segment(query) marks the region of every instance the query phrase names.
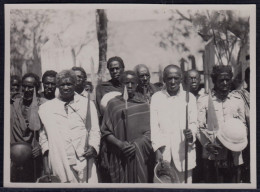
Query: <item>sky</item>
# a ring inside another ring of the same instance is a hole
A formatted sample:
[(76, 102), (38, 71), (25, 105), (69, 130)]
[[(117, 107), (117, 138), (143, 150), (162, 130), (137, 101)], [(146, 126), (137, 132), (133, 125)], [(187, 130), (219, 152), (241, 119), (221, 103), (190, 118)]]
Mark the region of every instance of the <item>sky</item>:
[(137, 9), (108, 9), (107, 12), (108, 19), (112, 21), (124, 21), (143, 20), (161, 20), (168, 19), (170, 14), (170, 11), (159, 9), (161, 10), (147, 9), (148, 10), (141, 9), (143, 10)]

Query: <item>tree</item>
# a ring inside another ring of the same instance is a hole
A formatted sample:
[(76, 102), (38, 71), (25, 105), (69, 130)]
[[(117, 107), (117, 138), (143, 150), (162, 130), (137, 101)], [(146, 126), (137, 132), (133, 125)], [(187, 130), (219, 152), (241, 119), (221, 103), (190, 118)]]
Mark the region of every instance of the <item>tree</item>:
[(26, 72), (33, 72), (41, 76), (42, 73), (41, 68), (41, 49), (47, 42), (51, 42), (61, 48), (70, 48), (73, 54), (72, 53), (74, 67), (77, 63), (77, 58), (83, 48), (96, 38), (95, 27), (95, 17), (93, 9), (89, 11), (83, 10), (65, 10), (43, 9), (13, 9), (10, 13), (11, 20), (10, 33), (10, 43), (11, 51), (10, 49), (11, 61), (11, 74), (22, 75)]
[[(157, 34), (160, 38), (159, 45), (167, 50), (169, 48), (176, 52), (177, 51), (181, 54), (186, 53), (183, 57), (182, 62), (187, 61), (189, 56), (191, 55), (191, 48), (195, 46), (192, 41), (184, 40), (189, 38), (194, 34), (192, 33), (197, 33), (205, 42), (212, 38), (214, 39), (217, 60), (218, 64), (229, 64), (234, 65), (239, 64), (240, 52), (243, 47), (248, 44), (249, 38), (249, 17), (241, 17), (239, 12), (229, 10), (225, 11), (224, 10), (218, 11), (192, 11), (190, 10), (186, 11), (172, 10), (172, 16), (168, 19), (171, 24), (169, 30), (162, 33)], [(240, 48), (237, 54), (234, 50), (237, 46)], [(202, 45), (199, 49), (205, 49)], [(198, 49), (198, 53), (202, 51)]]
[(13, 66), (13, 73), (20, 75), (22, 75), (22, 65), (26, 65), (30, 72), (34, 72), (39, 75), (41, 75), (40, 49), (40, 48), (48, 39), (44, 34), (44, 29), (46, 25), (49, 21), (50, 17), (53, 12), (52, 10), (44, 11), (46, 10), (22, 10), (17, 9), (11, 10), (10, 17), (11, 15), (10, 38), (10, 44), (11, 66)]

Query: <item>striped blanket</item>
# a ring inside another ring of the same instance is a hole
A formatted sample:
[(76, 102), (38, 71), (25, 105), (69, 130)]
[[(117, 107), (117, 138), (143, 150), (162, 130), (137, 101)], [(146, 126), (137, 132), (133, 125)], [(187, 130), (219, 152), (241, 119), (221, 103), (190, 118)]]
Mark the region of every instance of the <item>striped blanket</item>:
[[(149, 180), (153, 177), (149, 170), (154, 170), (148, 166), (153, 166), (153, 152), (150, 139), (150, 111), (149, 104), (136, 97), (128, 101), (128, 125), (126, 130), (125, 127), (125, 102), (121, 96), (117, 96), (109, 102), (107, 108), (105, 112), (103, 121), (101, 129), (102, 135), (102, 139), (111, 134), (112, 134), (118, 139), (122, 141), (128, 140), (127, 141), (134, 144), (136, 148), (135, 158), (131, 160), (126, 160), (118, 149), (105, 142), (101, 150), (101, 155), (102, 163), (108, 170), (110, 178), (113, 183), (146, 183), (151, 181)], [(125, 131), (127, 132), (125, 135)]]

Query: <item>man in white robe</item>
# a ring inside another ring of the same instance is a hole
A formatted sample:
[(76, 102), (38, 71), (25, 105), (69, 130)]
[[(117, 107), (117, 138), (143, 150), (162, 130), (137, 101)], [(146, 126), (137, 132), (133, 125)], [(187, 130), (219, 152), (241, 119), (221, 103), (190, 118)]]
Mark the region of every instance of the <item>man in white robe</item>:
[(181, 69), (175, 65), (168, 65), (164, 70), (163, 79), (166, 85), (164, 89), (154, 94), (151, 100), (151, 139), (156, 155), (156, 161), (158, 162), (164, 160), (170, 162), (178, 177), (175, 182), (184, 183), (185, 179), (185, 136), (188, 142), (188, 175), (187, 182), (192, 183), (192, 170), (196, 165), (196, 157), (195, 144), (197, 128), (197, 113), (196, 98), (189, 92), (188, 115), (188, 128), (186, 131), (186, 93), (181, 86), (182, 76)]
[[(49, 101), (42, 105), (39, 110), (39, 114), (44, 127), (40, 133), (40, 143), (44, 157), (44, 166), (45, 174), (50, 174), (51, 171), (53, 175), (60, 177), (61, 182), (71, 182), (75, 183), (79, 182), (81, 183), (85, 182), (94, 183), (98, 183), (95, 161), (100, 142), (100, 130), (98, 124), (97, 112), (94, 103), (90, 100), (91, 126), (90, 132), (88, 132), (85, 125), (88, 121), (87, 116), (88, 100), (74, 92), (75, 91), (76, 75), (72, 70), (65, 70), (57, 74), (57, 83), (60, 93), (59, 97)], [(85, 147), (86, 139), (88, 139), (89, 146)]]

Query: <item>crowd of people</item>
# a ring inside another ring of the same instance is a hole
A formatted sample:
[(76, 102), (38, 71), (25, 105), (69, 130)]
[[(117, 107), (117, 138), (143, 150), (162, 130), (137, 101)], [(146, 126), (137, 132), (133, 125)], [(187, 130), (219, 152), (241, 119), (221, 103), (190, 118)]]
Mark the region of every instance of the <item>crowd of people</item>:
[[(91, 82), (87, 82), (87, 74), (83, 68), (77, 67), (59, 72), (50, 70), (45, 72), (41, 80), (35, 73), (27, 73), (21, 78), (17, 76), (11, 76), (11, 126), (10, 130), (11, 152), (11, 182), (51, 182), (74, 183), (151, 183), (155, 182), (184, 183), (231, 183), (250, 182), (250, 133), (249, 114), (250, 109), (249, 94), (249, 67), (245, 73), (246, 89), (233, 90), (232, 85), (233, 72), (230, 66), (218, 65), (213, 67), (211, 76), (214, 86), (207, 94), (201, 83), (200, 71), (193, 69), (184, 72), (176, 65), (167, 65), (163, 71), (163, 83), (151, 84), (149, 68), (143, 64), (139, 64), (132, 70), (125, 71), (124, 61), (119, 57), (112, 57), (107, 62), (107, 67), (111, 76), (111, 80), (98, 84), (96, 88), (96, 98), (90, 97), (94, 88)], [(42, 82), (43, 92), (39, 91)]]

